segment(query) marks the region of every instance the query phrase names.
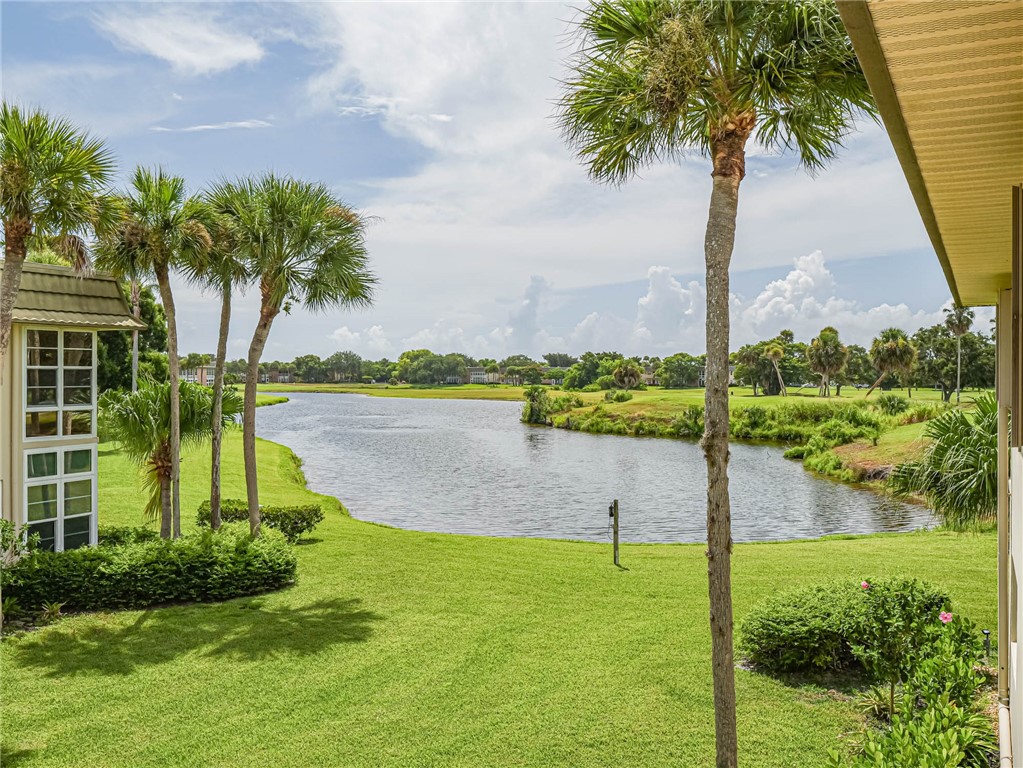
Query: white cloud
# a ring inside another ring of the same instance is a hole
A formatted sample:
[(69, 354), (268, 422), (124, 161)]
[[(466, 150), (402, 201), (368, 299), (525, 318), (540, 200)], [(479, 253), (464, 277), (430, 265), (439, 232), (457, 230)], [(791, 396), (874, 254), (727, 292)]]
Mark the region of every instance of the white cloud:
[(347, 326), (341, 326), (331, 333), (330, 338), (343, 349), (347, 349), (356, 346), (361, 339), (360, 333), (351, 331)]
[(272, 123), (264, 120), (256, 119), (251, 120), (233, 121), (226, 121), (218, 123), (202, 124), (180, 127), (151, 126), (151, 130), (157, 132), (179, 132), (183, 133), (241, 129), (246, 130), (270, 128), (274, 126)]
[(123, 49), (149, 55), (167, 62), (177, 73), (190, 76), (212, 74), (228, 70), (242, 64), (257, 62), (264, 56), (263, 47), (254, 37), (232, 28), (196, 4), (165, 6), (144, 4), (127, 6), (121, 5), (109, 7), (94, 15), (94, 24)]

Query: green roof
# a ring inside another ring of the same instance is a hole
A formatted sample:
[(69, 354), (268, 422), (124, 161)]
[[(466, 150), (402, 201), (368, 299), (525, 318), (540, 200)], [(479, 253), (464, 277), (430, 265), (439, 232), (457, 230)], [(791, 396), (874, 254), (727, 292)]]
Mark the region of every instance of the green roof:
[[(79, 275), (67, 267), (26, 262), (23, 266), (22, 280), (13, 311), (13, 322), (18, 323), (85, 327), (102, 330), (125, 330), (142, 329), (147, 326), (131, 314), (128, 304), (116, 279), (104, 274)], [(0, 273), (4, 267), (0, 260)]]

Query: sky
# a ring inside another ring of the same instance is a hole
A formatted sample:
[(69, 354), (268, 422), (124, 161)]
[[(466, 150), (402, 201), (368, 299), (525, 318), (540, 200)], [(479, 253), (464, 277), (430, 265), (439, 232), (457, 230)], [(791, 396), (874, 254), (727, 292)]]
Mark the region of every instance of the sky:
[[(703, 238), (711, 183), (708, 161), (698, 156), (648, 169), (619, 189), (594, 184), (561, 138), (552, 117), (574, 43), (569, 30), (579, 11), (559, 3), (414, 2), (366, 3), (34, 3), (5, 1), (0, 8), (0, 71), (4, 99), (65, 116), (107, 142), (118, 158), (120, 186), (136, 165), (159, 166), (184, 177), (195, 193), (213, 181), (271, 170), (325, 183), (346, 202), (373, 218), (366, 240), (379, 286), (371, 309), (314, 314), (298, 308), (276, 320), (264, 357), (282, 360), (349, 349), (375, 359), (416, 347), (488, 357), (590, 349), (661, 355), (704, 350)], [(830, 167), (811, 178), (789, 157), (752, 149), (741, 191), (732, 272), (732, 348), (789, 329), (806, 341), (826, 325), (836, 325), (847, 342), (866, 344), (881, 329), (895, 324), (908, 332), (940, 321), (951, 297), (886, 134), (873, 122), (862, 124)], [(181, 350), (207, 352), (216, 348), (218, 302), (179, 281), (175, 285)], [(236, 300), (228, 355), (244, 357), (256, 322), (258, 296), (251, 290)], [(987, 331), (988, 312), (980, 311), (975, 329)]]

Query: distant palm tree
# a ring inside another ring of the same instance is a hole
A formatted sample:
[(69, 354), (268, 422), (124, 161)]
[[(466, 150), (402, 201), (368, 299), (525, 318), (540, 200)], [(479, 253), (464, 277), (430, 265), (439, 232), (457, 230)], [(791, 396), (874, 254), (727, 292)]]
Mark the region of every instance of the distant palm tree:
[(366, 220), (323, 185), (270, 174), (261, 177), (217, 184), (208, 195), (215, 208), (233, 219), (239, 250), (253, 279), (258, 280), (261, 300), (259, 318), (249, 347), (244, 395), (243, 436), (247, 492), (251, 533), (258, 536), (260, 528), (255, 433), (255, 409), (261, 357), (274, 320), (288, 302), (294, 301), (314, 310), (338, 307), (358, 307), (370, 305), (375, 279), (369, 270), (364, 235)]
[(642, 379), (644, 371), (636, 362), (630, 359), (621, 359), (614, 369), (612, 375), (617, 385), (624, 390), (629, 390), (637, 386)]
[(10, 340), (13, 310), (30, 244), (46, 244), (80, 271), (88, 268), (89, 256), (86, 238), (105, 229), (116, 220), (116, 207), (107, 193), (107, 185), (115, 171), (113, 157), (102, 141), (91, 137), (63, 119), (54, 118), (42, 111), (26, 111), (5, 101), (0, 107), (0, 219), (3, 225), (4, 266), (0, 280), (0, 373), (3, 367)]
[(945, 325), (956, 338), (957, 344), (957, 371), (956, 400), (957, 406), (960, 402), (961, 382), (961, 338), (968, 333), (972, 327), (975, 315), (972, 309), (956, 305), (945, 309)]
[(754, 345), (745, 345), (738, 350), (737, 359), (739, 363), (749, 368), (752, 372), (752, 380), (753, 396), (757, 397), (758, 379), (757, 367), (762, 357), (761, 351)]
[(221, 457), (223, 434), (221, 407), (232, 306), (232, 296), (235, 289), (244, 285), (250, 280), (246, 262), (241, 256), (232, 218), (218, 210), (207, 201), (197, 213), (211, 237), (211, 247), (207, 253), (199, 255), (198, 261), (186, 260), (184, 267), (191, 280), (218, 295), (221, 305), (217, 350), (214, 361), (213, 400), (211, 447), (211, 484), (210, 488), (211, 528), (216, 531), (221, 526)]
[(825, 327), (811, 342), (807, 350), (807, 356), (810, 368), (821, 376), (820, 391), (820, 397), (830, 397), (830, 383), (832, 378), (836, 376), (845, 368), (849, 355), (849, 349), (841, 343), (838, 332), (834, 327)]
[(718, 768), (731, 768), (737, 764), (730, 554), (732, 545), (728, 489), (729, 265), (733, 249), (740, 184), (745, 174), (746, 147), (751, 138), (757, 146), (795, 150), (802, 166), (815, 171), (832, 159), (861, 113), (875, 114), (872, 97), (833, 0), (746, 2), (739, 0), (597, 0), (582, 12), (578, 24), (581, 41), (560, 105), (560, 126), (596, 180), (618, 185), (633, 177), (643, 166), (700, 154), (712, 161), (712, 190), (705, 240), (707, 306), (705, 335), (707, 343), (704, 450), (708, 471), (708, 570)]
[(781, 396), (787, 396), (787, 390), (780, 370), (779, 363), (784, 356), (784, 349), (780, 343), (773, 343), (768, 345), (764, 348), (763, 357), (770, 361), (776, 374), (780, 389)]
[[(120, 390), (108, 390), (99, 398), (100, 412), (105, 432), (117, 443), (128, 458), (145, 470), (143, 485), (149, 494), (144, 510), (147, 519), (169, 520), (171, 513), (171, 490), (173, 461), (170, 383), (146, 381), (136, 392), (127, 393)], [(183, 406), (180, 424), (180, 441), (186, 445), (198, 444), (211, 437), (211, 418), (214, 411), (214, 396), (211, 389), (182, 381), (179, 391), (179, 399)], [(224, 393), (217, 409), (221, 414), (221, 426), (228, 425), (241, 410), (241, 398), (233, 389)], [(161, 524), (161, 536), (168, 538), (171, 532)]]
[(911, 398), (911, 390), (908, 377), (916, 360), (917, 352), (904, 331), (894, 327), (883, 330), (873, 341), (869, 353), (872, 365), (880, 372), (879, 377), (868, 390), (865, 396), (869, 396), (875, 388), (879, 386), (886, 377), (893, 373), (901, 373), (906, 380), (908, 393)]
[(121, 278), (138, 279), (145, 275), (152, 275), (157, 283), (167, 321), (167, 343), (170, 387), (170, 449), (172, 500), (172, 518), (161, 520), (162, 534), (172, 526), (174, 537), (180, 536), (180, 417), (179, 388), (180, 372), (175, 304), (170, 281), (170, 272), (187, 262), (194, 265), (204, 258), (212, 245), (211, 236), (202, 222), (202, 201), (187, 195), (183, 178), (169, 175), (163, 170), (137, 167), (128, 190), (121, 199), (122, 219), (101, 242), (98, 264)]

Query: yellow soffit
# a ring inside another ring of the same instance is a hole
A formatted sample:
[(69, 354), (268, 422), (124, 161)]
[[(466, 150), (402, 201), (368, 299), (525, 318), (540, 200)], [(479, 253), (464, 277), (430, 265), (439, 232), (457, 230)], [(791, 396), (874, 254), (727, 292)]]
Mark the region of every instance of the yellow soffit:
[(954, 296), (965, 305), (994, 304), (998, 290), (1009, 286), (1011, 267), (1011, 187), (1023, 183), (1023, 0), (839, 0), (839, 8)]

